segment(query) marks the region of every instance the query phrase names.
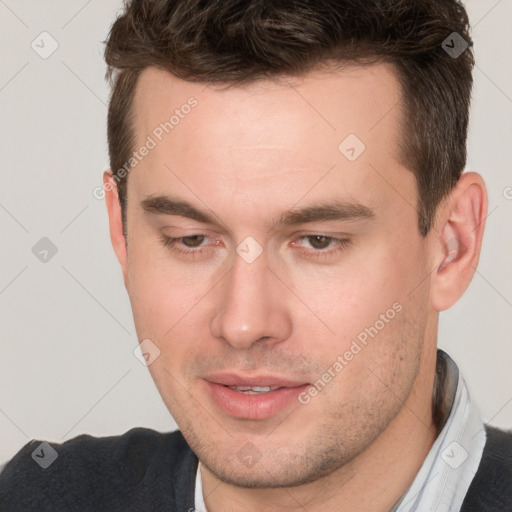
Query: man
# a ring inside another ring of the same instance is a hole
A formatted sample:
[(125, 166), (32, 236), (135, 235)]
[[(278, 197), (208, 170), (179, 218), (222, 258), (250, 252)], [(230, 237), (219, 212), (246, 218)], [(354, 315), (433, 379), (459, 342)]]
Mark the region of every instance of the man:
[[(450, 308), (466, 291), (478, 262), (487, 211), (487, 193), (478, 173), (463, 172), (473, 61), (465, 9), (456, 0), (407, 0), (266, 2), (254, 0), (221, 2), (133, 0), (114, 24), (107, 42), (106, 58), (114, 84), (109, 109), (108, 131), (111, 169), (104, 177), (111, 238), (132, 306), (138, 338), (155, 384), (181, 430), (165, 434), (138, 427), (116, 437), (79, 436), (60, 445), (27, 444), (7, 465), (0, 479), (0, 510), (132, 510), (269, 511), (510, 510), (512, 503), (512, 435), (483, 425), (454, 362), (436, 347), (439, 312)], [(49, 449), (58, 455), (46, 469), (33, 461), (46, 456)]]

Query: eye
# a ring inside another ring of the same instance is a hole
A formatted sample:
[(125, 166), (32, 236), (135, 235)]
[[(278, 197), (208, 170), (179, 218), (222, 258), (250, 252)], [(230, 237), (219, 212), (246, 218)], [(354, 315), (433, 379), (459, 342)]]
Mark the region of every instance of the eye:
[[(338, 238), (326, 236), (318, 234), (300, 236), (298, 240), (307, 240), (314, 250), (301, 251), (310, 256), (316, 258), (330, 257), (334, 254), (342, 251), (350, 244), (350, 240), (345, 238)], [(292, 245), (296, 246), (298, 245), (295, 241)]]
[[(203, 253), (204, 249), (201, 248), (201, 243), (207, 238), (209, 238), (207, 234), (203, 233), (196, 234), (190, 235), (183, 237), (175, 237), (175, 238), (164, 235), (162, 237), (162, 242), (164, 246), (169, 248), (173, 251), (180, 254)], [(177, 242), (182, 241), (181, 243), (185, 248), (179, 246)], [(218, 246), (219, 241), (216, 241)], [(201, 249), (196, 249), (199, 247)]]

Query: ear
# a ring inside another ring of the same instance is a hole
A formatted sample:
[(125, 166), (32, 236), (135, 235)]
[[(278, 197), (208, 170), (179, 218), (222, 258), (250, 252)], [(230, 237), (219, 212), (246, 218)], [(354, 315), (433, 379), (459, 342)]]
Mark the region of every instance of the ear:
[(431, 282), (431, 297), (432, 307), (439, 312), (451, 307), (465, 292), (472, 279), (479, 260), (488, 206), (487, 192), (484, 181), (480, 175), (474, 172), (468, 172), (462, 174), (457, 184), (448, 197), (443, 203), (436, 220), (434, 245), (434, 257), (435, 269)]
[(118, 193), (117, 183), (114, 179), (111, 170), (106, 170), (103, 175), (103, 186), (105, 193), (105, 199), (109, 220), (110, 236), (113, 248), (122, 270), (125, 287), (127, 286), (127, 251), (126, 242), (123, 231), (122, 216), (120, 203)]

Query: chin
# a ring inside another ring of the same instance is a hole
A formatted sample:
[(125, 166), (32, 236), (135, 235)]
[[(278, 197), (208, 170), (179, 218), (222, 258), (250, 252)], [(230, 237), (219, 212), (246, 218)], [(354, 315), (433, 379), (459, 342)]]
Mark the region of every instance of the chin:
[(262, 454), (262, 458), (252, 464), (248, 461), (246, 464), (237, 459), (218, 456), (211, 454), (198, 454), (202, 464), (221, 481), (234, 486), (252, 489), (268, 489), (299, 486), (316, 481), (338, 469), (347, 461), (333, 458), (332, 454), (318, 454), (320, 458), (316, 461), (306, 454), (301, 458), (293, 454), (277, 454), (273, 450), (268, 457)]

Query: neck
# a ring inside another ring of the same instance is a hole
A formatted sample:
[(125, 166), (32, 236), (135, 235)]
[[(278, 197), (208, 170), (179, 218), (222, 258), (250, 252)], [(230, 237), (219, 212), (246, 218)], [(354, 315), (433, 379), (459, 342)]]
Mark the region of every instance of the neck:
[(436, 359), (435, 352), (430, 361), (423, 361), (422, 369), (418, 375), (410, 395), (399, 413), (382, 433), (365, 449), (351, 461), (329, 475), (314, 482), (295, 487), (271, 489), (248, 489), (238, 487), (222, 482), (205, 467), (201, 465), (201, 475), (206, 507), (209, 512), (251, 511), (256, 512), (292, 511), (325, 512), (345, 510), (353, 512), (388, 512), (407, 490), (418, 472), (438, 434), (435, 416), (432, 409), (432, 392), (426, 394), (424, 390), (433, 390)]

